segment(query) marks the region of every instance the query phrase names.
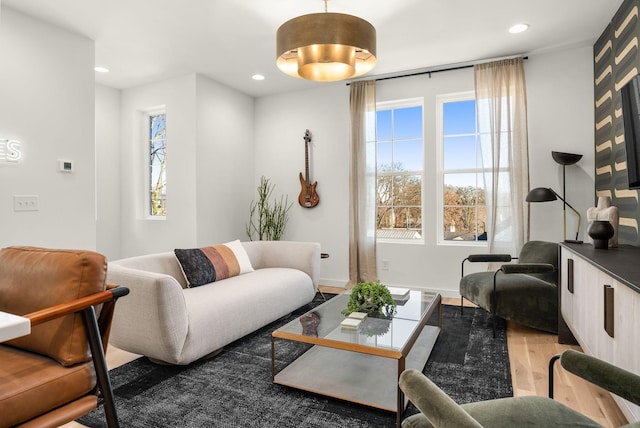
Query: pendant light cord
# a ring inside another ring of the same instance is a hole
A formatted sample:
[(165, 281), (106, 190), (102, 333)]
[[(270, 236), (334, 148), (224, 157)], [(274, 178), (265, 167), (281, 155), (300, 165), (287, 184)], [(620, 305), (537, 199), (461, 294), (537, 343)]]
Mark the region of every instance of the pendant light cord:
[(327, 4), (328, 0), (324, 0), (324, 10), (326, 14), (328, 12), (328, 8)]

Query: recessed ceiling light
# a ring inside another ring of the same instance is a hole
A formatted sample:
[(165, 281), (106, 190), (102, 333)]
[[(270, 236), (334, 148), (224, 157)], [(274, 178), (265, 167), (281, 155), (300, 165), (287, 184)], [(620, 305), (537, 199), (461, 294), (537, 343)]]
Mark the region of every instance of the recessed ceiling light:
[(513, 34), (521, 33), (529, 29), (529, 25), (524, 23), (518, 23), (520, 24), (516, 24), (509, 28), (509, 32)]
[(265, 76), (261, 74), (254, 74), (252, 77), (253, 80), (261, 81), (265, 79)]
[(93, 69), (97, 72), (104, 73), (108, 73), (109, 71), (109, 69), (103, 66), (97, 66)]

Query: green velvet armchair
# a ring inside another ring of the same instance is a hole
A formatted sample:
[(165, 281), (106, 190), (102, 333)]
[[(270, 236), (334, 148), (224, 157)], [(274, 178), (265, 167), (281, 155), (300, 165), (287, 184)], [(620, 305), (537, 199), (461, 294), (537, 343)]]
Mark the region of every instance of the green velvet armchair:
[[(464, 298), (493, 314), (526, 326), (552, 333), (557, 333), (558, 317), (558, 244), (544, 241), (529, 241), (522, 248), (517, 263), (510, 263), (514, 258), (507, 254), (479, 254), (471, 255), (462, 261), (462, 277), (460, 281), (461, 311)], [(480, 272), (464, 275), (464, 266), (467, 261), (472, 263), (483, 262), (505, 263), (496, 272)]]
[[(421, 413), (409, 416), (402, 423), (402, 428), (474, 428), (478, 427), (509, 428), (521, 426), (534, 427), (602, 427), (598, 423), (550, 398), (537, 396), (528, 396), (504, 398), (459, 405), (418, 370), (412, 369), (403, 372), (400, 377), (399, 385), (406, 396), (418, 409)], [(552, 359), (549, 366), (550, 392), (553, 384), (553, 364), (559, 359), (563, 368), (574, 374), (583, 378), (635, 404), (640, 404), (640, 376), (595, 358), (574, 350), (568, 350)], [(628, 427), (640, 427), (640, 421), (623, 426)]]

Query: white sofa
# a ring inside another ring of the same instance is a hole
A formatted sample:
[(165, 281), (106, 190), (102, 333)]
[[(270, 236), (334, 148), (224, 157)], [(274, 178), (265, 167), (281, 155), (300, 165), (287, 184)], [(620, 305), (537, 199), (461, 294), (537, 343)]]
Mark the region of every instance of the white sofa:
[(121, 349), (146, 356), (160, 362), (184, 365), (218, 351), (226, 345), (286, 315), (312, 300), (317, 290), (321, 256), (319, 243), (283, 241), (256, 241), (242, 243), (255, 271), (189, 289), (180, 266), (173, 252), (146, 255), (113, 261), (108, 264), (107, 282), (128, 287), (131, 293), (119, 302), (114, 315), (110, 343)]

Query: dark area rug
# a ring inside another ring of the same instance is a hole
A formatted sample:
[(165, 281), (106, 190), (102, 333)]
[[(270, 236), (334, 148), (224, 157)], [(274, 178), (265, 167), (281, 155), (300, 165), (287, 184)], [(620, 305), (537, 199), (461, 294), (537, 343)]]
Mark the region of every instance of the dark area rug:
[[(301, 308), (286, 318), (275, 322), (229, 345), (217, 357), (185, 366), (165, 366), (153, 364), (143, 357), (110, 371), (121, 426), (127, 428), (185, 427), (278, 427), (282, 428), (371, 427), (395, 427), (395, 414), (287, 388), (271, 383), (271, 332), (321, 303), (323, 298), (318, 294), (312, 303)], [(481, 309), (466, 308), (461, 316), (459, 307), (443, 305), (442, 330), (423, 372), (457, 402), (461, 403), (512, 396), (512, 387), (506, 341), (505, 322), (498, 319), (497, 336), (492, 338), (491, 316)], [(277, 366), (284, 365), (305, 351), (305, 346), (282, 340), (278, 345)], [(106, 427), (103, 410), (100, 408), (77, 421), (90, 427)], [(416, 413), (416, 409), (410, 404), (405, 415)], [(435, 315), (429, 324), (436, 324)], [(281, 343), (291, 345), (282, 348)]]

